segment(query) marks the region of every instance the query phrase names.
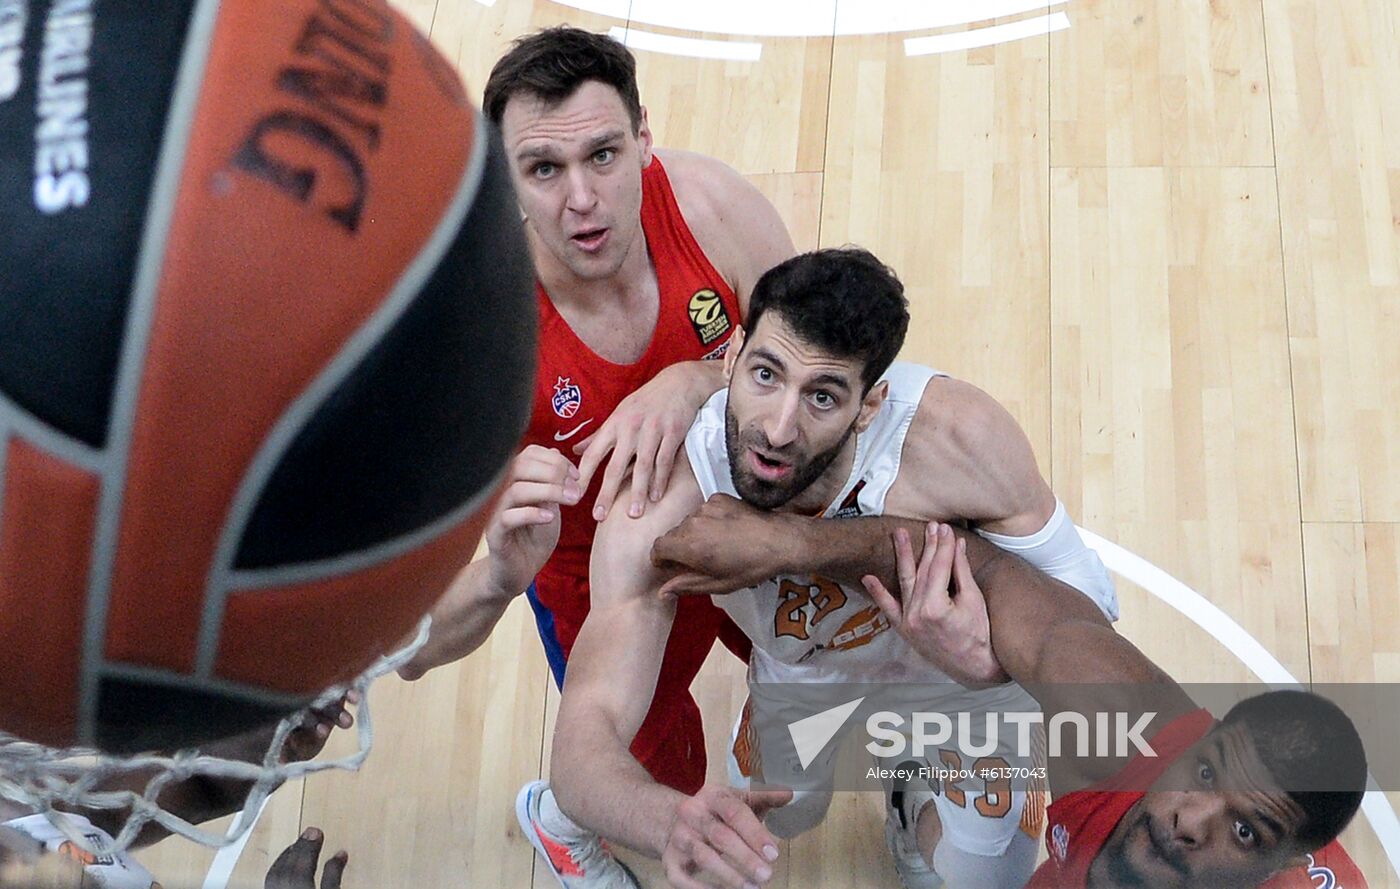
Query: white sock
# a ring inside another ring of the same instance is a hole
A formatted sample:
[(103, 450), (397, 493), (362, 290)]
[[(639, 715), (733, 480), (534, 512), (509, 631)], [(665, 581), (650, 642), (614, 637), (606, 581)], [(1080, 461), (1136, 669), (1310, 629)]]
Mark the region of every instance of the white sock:
[(546, 788), (541, 793), (539, 809), (539, 820), (542, 827), (553, 836), (567, 843), (585, 840), (593, 836), (592, 832), (574, 822), (559, 808), (552, 789)]

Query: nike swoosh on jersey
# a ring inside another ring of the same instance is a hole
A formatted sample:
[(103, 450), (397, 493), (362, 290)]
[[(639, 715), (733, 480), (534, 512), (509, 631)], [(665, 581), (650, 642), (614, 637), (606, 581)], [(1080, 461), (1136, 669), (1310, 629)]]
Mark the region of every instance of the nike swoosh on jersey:
[(591, 422), (593, 418), (589, 418), (578, 425), (566, 433), (554, 432), (554, 440), (558, 442), (562, 442), (571, 438)]

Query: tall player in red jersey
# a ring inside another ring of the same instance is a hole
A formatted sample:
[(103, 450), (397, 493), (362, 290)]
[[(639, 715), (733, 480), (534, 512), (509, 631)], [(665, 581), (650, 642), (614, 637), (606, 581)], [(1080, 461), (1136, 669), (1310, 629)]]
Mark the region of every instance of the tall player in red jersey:
[[(490, 555), (467, 566), (434, 611), (433, 637), (403, 673), (408, 678), (471, 652), (484, 640), (514, 595), (527, 592), (556, 682), (564, 682), (568, 655), (589, 608), (588, 571), (593, 532), (629, 471), (633, 480), (628, 510), (638, 516), (665, 489), (672, 463), (698, 408), (723, 382), (719, 360), (745, 312), (750, 289), (764, 271), (796, 252), (774, 207), (736, 172), (716, 160), (689, 153), (654, 150), (645, 110), (640, 103), (631, 53), (608, 37), (562, 26), (522, 38), (495, 66), (485, 89), (483, 108), (502, 131), (537, 273), (541, 344), (534, 412), (525, 442), (486, 536)], [(702, 785), (705, 773), (704, 737), (699, 711), (688, 689), (722, 627), (722, 613), (706, 600), (688, 601), (670, 640), (652, 708), (631, 749), (657, 780), (690, 794)], [(559, 813), (546, 784), (537, 781), (523, 789), (517, 807), (523, 829), (568, 889), (637, 885), (595, 838)], [(560, 452), (561, 447), (583, 454), (577, 468)], [(595, 471), (613, 453), (600, 478)]]

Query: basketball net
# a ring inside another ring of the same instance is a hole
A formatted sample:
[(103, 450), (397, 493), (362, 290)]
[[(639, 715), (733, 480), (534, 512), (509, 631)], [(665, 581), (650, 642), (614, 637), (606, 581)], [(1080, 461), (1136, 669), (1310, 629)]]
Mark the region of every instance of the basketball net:
[[(405, 664), (427, 640), (431, 619), (425, 616), (412, 643), (399, 651), (379, 659), (352, 682), (327, 688), (308, 709), (292, 714), (280, 721), (260, 764), (203, 755), (196, 749), (181, 750), (169, 756), (149, 754), (119, 757), (84, 748), (54, 749), (0, 732), (0, 796), (45, 816), (68, 840), (92, 854), (115, 854), (126, 850), (149, 823), (205, 846), (220, 848), (237, 842), (251, 829), (267, 797), (284, 782), (327, 770), (357, 770), (369, 753), (374, 739), (368, 687), (377, 679)], [(210, 833), (161, 808), (157, 801), (163, 788), (197, 777), (252, 782), (240, 813), (226, 833)], [(358, 751), (342, 759), (283, 763), (283, 752), (290, 734), (304, 724), (308, 712), (334, 704), (353, 688), (361, 698), (356, 710)], [(110, 848), (96, 848), (56, 805), (75, 810), (130, 811)], [(143, 792), (99, 789), (117, 776), (151, 772)]]

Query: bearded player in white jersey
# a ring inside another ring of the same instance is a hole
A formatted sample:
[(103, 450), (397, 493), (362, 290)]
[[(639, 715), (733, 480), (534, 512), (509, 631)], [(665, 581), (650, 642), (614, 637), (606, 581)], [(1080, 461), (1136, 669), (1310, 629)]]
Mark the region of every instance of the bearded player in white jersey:
[[(909, 323), (903, 288), (893, 273), (865, 250), (850, 248), (803, 254), (765, 273), (752, 294), (748, 331), (725, 356), (728, 385), (705, 405), (688, 434), (685, 452), (661, 501), (636, 520), (617, 510), (601, 525), (591, 558), (592, 610), (575, 647), (556, 730), (551, 777), (561, 808), (583, 825), (662, 860), (669, 880), (682, 889), (714, 884), (739, 888), (768, 882), (777, 853), (775, 835), (793, 836), (821, 821), (830, 792), (748, 791), (709, 785), (691, 798), (654, 782), (628, 754), (628, 745), (647, 710), (679, 592), (707, 592), (704, 577), (666, 570), (664, 546), (652, 547), (683, 520), (724, 522), (754, 507), (793, 517), (790, 533), (765, 534), (763, 573), (747, 578), (749, 588), (715, 599), (754, 641), (749, 688), (756, 697), (774, 682), (917, 682), (933, 690), (932, 709), (1027, 709), (1025, 692), (1007, 684), (974, 691), (958, 685), (1007, 681), (989, 654), (985, 619), (949, 636), (958, 675), (941, 672), (912, 650), (861, 586), (862, 575), (891, 569), (890, 532), (897, 519), (970, 521), (981, 534), (1088, 595), (1110, 620), (1117, 615), (1112, 582), (1040, 475), (1028, 441), (1010, 415), (979, 389), (926, 368), (893, 362)], [(1036, 825), (1023, 818), (1028, 789), (1024, 781), (1011, 792), (936, 794), (926, 785), (894, 793), (886, 833), (901, 878), (910, 889), (947, 885), (960, 889), (1020, 887), (1035, 865)], [(730, 778), (763, 783), (762, 765), (742, 761), (744, 729), (739, 725)], [(1004, 747), (998, 751), (1012, 767), (1030, 765)], [(814, 522), (810, 516), (841, 517), (842, 521)]]

